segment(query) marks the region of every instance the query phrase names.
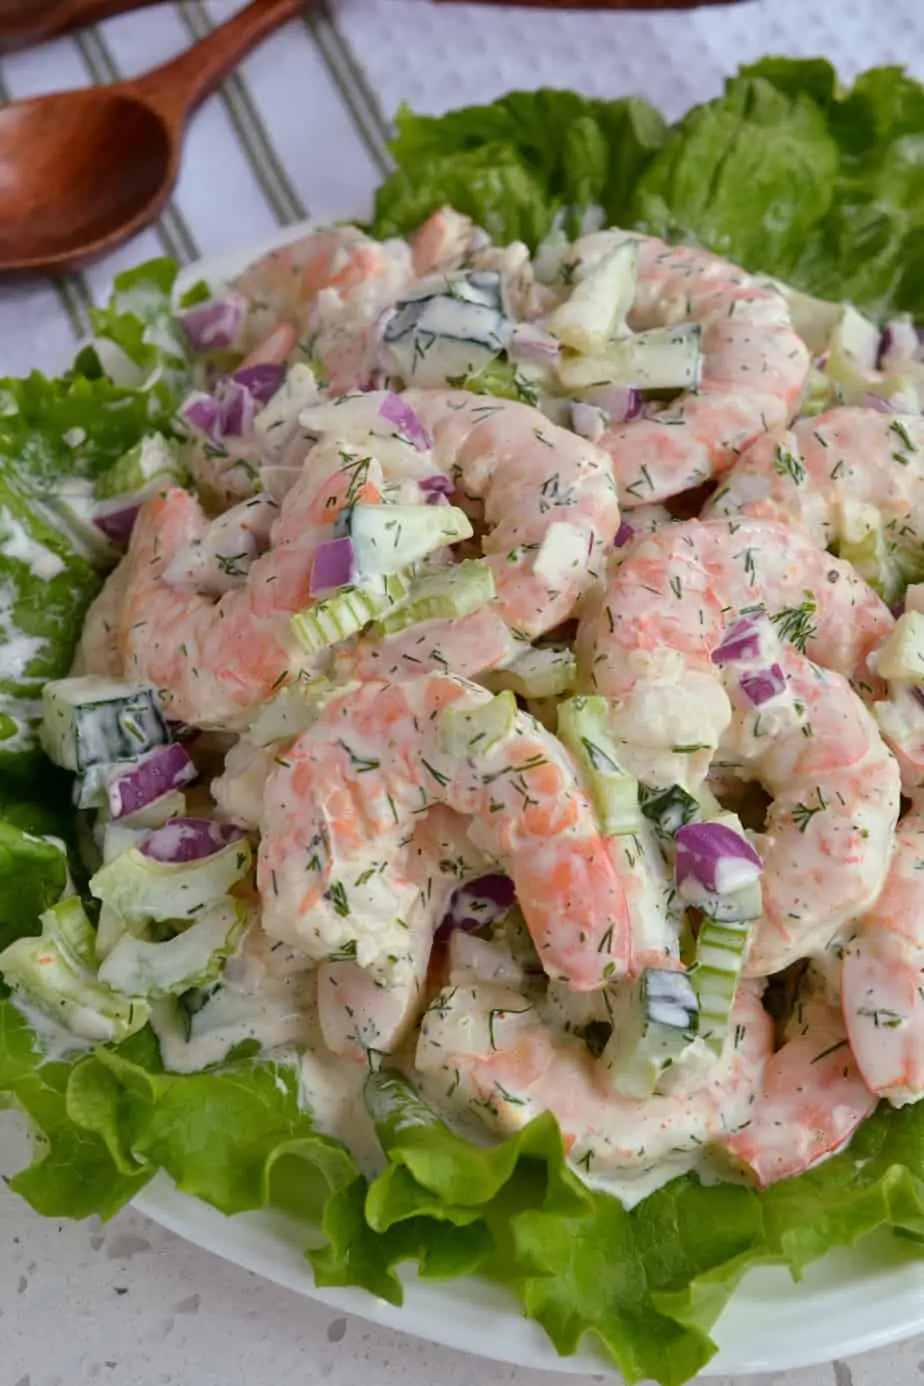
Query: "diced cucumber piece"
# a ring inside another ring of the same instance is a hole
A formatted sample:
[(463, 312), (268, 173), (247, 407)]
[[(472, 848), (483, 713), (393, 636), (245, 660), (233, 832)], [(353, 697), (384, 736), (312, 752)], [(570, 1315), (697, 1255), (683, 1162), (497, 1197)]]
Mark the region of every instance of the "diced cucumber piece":
[(234, 885), (248, 874), (252, 865), (252, 850), (246, 839), (240, 838), (207, 857), (178, 864), (159, 862), (132, 846), (102, 866), (90, 880), (89, 887), (92, 894), (118, 913), (129, 923), (153, 919), (162, 921), (194, 918), (200, 910), (225, 896)]
[(605, 351), (594, 355), (564, 356), (557, 365), (558, 381), (569, 391), (584, 390), (603, 383), (616, 382), (640, 389), (665, 390), (688, 390), (697, 388), (701, 369), (701, 329), (699, 324), (682, 324), (674, 327), (657, 328), (609, 343)]
[(663, 1072), (680, 1058), (696, 1038), (700, 1023), (699, 1002), (688, 973), (663, 969), (646, 969), (637, 982), (625, 984), (613, 1007), (613, 1030), (599, 1061), (616, 1093), (632, 1099), (646, 1099), (652, 1095)]
[(574, 286), (568, 299), (551, 313), (546, 324), (549, 331), (574, 350), (586, 353), (605, 353), (612, 338), (627, 335), (626, 318), (632, 306), (635, 294), (638, 251), (638, 243), (628, 241), (605, 254), (588, 269)]
[(701, 1038), (717, 1054), (721, 1053), (728, 1033), (729, 1022), (750, 938), (751, 928), (746, 922), (724, 922), (706, 917), (701, 924), (691, 976), (699, 1001)]
[(341, 588), (334, 595), (309, 607), (293, 616), (290, 623), (294, 637), (306, 654), (313, 655), (358, 633), (371, 621), (408, 599), (409, 589), (406, 577), (398, 572), (375, 578), (371, 578), (361, 585)]
[(418, 285), (415, 291), (397, 303), (395, 313), (385, 327), (383, 345), (386, 370), (400, 377), (406, 384), (429, 388), (444, 386), (450, 378), (477, 374), (494, 358), (503, 352), (511, 324), (502, 307), (502, 280), (496, 271), (439, 276)]
[(441, 747), (449, 757), (476, 758), (484, 755), (513, 732), (518, 710), (514, 695), (510, 692), (502, 692), (481, 706), (473, 709), (450, 705), (441, 712), (438, 721), (438, 734)]
[(152, 433), (143, 438), (96, 479), (93, 488), (98, 501), (138, 492), (154, 479), (162, 478), (165, 486), (182, 483), (186, 475), (177, 446), (159, 433)]
[(658, 835), (663, 839), (672, 839), (678, 829), (698, 816), (700, 809), (700, 802), (677, 783), (666, 788), (653, 788), (641, 783), (639, 789), (639, 803), (642, 814), (653, 824)]
[(228, 899), (218, 901), (202, 913), (189, 927), (165, 942), (150, 942), (126, 932), (120, 937), (99, 968), (99, 980), (126, 996), (153, 999), (182, 992), (191, 987), (204, 986), (218, 977), (227, 959), (236, 949), (245, 929), (254, 921), (254, 910), (241, 901)]
[(118, 1041), (140, 1029), (147, 1022), (148, 1008), (116, 994), (97, 978), (95, 968), (95, 935), (78, 897), (70, 896), (41, 915), (42, 933), (40, 937), (19, 938), (0, 954), (0, 973), (7, 984), (26, 1001), (79, 1038), (100, 1043)]
[(451, 506), (355, 504), (349, 511), (348, 527), (354, 550), (357, 569), (361, 576), (390, 574), (418, 562), (442, 547), (472, 537), (473, 528), (466, 514), (459, 508)]
[(563, 702), (558, 709), (558, 735), (576, 760), (600, 821), (604, 836), (615, 836), (635, 833), (644, 825), (638, 798), (638, 780), (622, 771), (619, 761), (619, 745), (609, 726), (610, 705), (606, 698), (598, 696), (579, 696)]
[(91, 766), (118, 761), (128, 761), (169, 741), (170, 736), (158, 702), (157, 691), (149, 685), (86, 676), (59, 679), (46, 684), (43, 693), (42, 745), (50, 758), (65, 769), (82, 772)]
[(526, 698), (553, 698), (573, 691), (577, 682), (577, 662), (572, 649), (567, 646), (539, 646), (528, 648), (510, 664), (483, 676), (481, 681), (494, 692), (507, 689)]
[(378, 617), (375, 622), (374, 631), (377, 636), (390, 635), (425, 620), (459, 618), (490, 603), (496, 594), (495, 582), (491, 568), (485, 560), (467, 560), (443, 571), (422, 575), (411, 582), (406, 600), (391, 611)]
[(906, 611), (899, 618), (893, 630), (875, 656), (875, 669), (880, 676), (888, 680), (918, 683), (924, 681), (924, 614), (917, 611)]

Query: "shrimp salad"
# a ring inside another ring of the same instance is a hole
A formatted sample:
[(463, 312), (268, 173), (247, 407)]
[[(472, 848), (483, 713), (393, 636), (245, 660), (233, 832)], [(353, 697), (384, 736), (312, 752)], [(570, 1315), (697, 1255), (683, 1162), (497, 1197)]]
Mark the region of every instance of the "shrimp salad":
[(84, 903), (68, 878), (41, 916), (41, 935), (15, 938), (0, 955), (12, 1000), (56, 1054), (101, 1045), (117, 1055), (151, 1026), (167, 1078), (210, 1071), (242, 1051), (297, 1064), (297, 1103), (320, 1135), (347, 1146), (366, 1176), (380, 1174), (401, 1130), (430, 1125), (488, 1150), (554, 1117), (574, 1187), (613, 1192), (628, 1207), (680, 1173), (762, 1190), (840, 1153), (880, 1102), (902, 1107), (924, 1098), (924, 442), (922, 347), (906, 319), (880, 330), (850, 307), (814, 300), (705, 251), (614, 228), (541, 245), (501, 244), (448, 205), (406, 239), (377, 240), (353, 225), (309, 231), (176, 314), (196, 375), (174, 418), (117, 461), (98, 486), (91, 520), (112, 550), (111, 570), (88, 612), (71, 670), (43, 685), (40, 735), (47, 756), (71, 776), (89, 882)]

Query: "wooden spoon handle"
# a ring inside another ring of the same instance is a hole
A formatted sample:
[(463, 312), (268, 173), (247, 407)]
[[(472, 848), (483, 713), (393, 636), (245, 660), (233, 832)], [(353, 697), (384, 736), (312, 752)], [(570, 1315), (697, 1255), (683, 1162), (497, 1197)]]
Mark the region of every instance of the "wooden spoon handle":
[[(709, 5), (739, 3), (743, 0), (468, 0), (468, 3), (501, 4), (515, 7), (569, 10), (605, 10), (616, 11), (671, 10), (704, 8)], [(432, 3), (458, 3), (458, 0), (432, 0)]]
[(160, 2), (160, 0), (0, 0), (0, 51), (9, 51), (50, 40), (76, 28), (86, 27), (118, 14)]
[(311, 4), (315, 0), (253, 0), (248, 6), (184, 52), (160, 67), (123, 85), (130, 88), (156, 109), (167, 123), (178, 125), (212, 92), (258, 42)]

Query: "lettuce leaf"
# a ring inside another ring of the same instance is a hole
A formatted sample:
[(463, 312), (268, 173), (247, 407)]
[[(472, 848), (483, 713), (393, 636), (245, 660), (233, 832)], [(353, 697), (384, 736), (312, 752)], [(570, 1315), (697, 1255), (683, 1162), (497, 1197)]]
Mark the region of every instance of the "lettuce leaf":
[(67, 859), (57, 846), (20, 829), (10, 822), (0, 819), (0, 951), (19, 937), (37, 935), (40, 929), (38, 916), (60, 898), (65, 887), (67, 876)]
[(924, 88), (898, 68), (875, 68), (861, 75), (850, 91), (840, 91), (833, 67), (826, 60), (768, 57), (742, 69), (717, 99), (700, 105), (668, 129), (654, 110), (639, 100), (591, 101), (566, 91), (513, 92), (490, 104), (453, 111), (441, 117), (416, 116), (402, 107), (392, 151), (398, 167), (377, 194), (373, 227), (377, 234), (405, 234), (444, 202), (452, 202), (500, 240), (524, 239), (533, 249), (557, 221), (574, 234), (588, 209), (602, 208), (607, 221), (686, 242), (698, 242), (755, 271), (785, 278), (814, 295), (847, 300), (880, 317), (901, 309), (924, 319)]
[(593, 206), (604, 207), (608, 221), (618, 220), (625, 211), (636, 176), (663, 138), (664, 121), (648, 103), (632, 97), (610, 102), (586, 99), (574, 93), (544, 89), (534, 92), (514, 92), (487, 106), (462, 108), (442, 117), (417, 117), (404, 105), (397, 115), (397, 136), (391, 147), (399, 169), (376, 193), (374, 232), (380, 236), (406, 234), (447, 201), (470, 216), (499, 240), (522, 239), (534, 249), (562, 213), (569, 231), (577, 233), (582, 212)]

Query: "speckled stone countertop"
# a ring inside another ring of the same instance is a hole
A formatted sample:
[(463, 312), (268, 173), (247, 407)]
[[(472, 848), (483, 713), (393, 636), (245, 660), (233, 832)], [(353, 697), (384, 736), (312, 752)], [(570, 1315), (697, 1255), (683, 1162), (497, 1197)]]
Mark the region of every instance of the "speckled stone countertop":
[[(0, 1266), (0, 1383), (4, 1386), (262, 1386), (503, 1386), (574, 1386), (607, 1378), (515, 1369), (443, 1349), (336, 1312), (258, 1278), (187, 1243), (129, 1209), (103, 1228), (95, 1222), (72, 1224), (40, 1219), (12, 1195), (0, 1188), (0, 1227), (5, 1253)], [(715, 1386), (910, 1386), (924, 1377), (924, 1337), (870, 1354), (809, 1369), (758, 1377), (712, 1378)]]

